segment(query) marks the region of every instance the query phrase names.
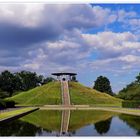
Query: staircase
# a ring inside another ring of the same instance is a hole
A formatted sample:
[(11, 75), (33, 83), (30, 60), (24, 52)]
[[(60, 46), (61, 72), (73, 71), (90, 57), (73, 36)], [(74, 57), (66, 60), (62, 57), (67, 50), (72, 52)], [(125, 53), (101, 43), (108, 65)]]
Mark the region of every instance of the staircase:
[[(70, 116), (70, 110), (63, 110), (62, 113), (61, 124), (61, 128), (60, 135), (62, 136), (63, 135), (67, 135), (68, 131), (69, 122)], [(62, 97), (62, 105), (66, 107), (70, 106), (70, 97), (69, 92), (68, 81), (61, 81), (61, 85)]]
[(61, 85), (62, 95), (62, 105), (66, 106), (70, 106), (70, 97), (69, 92), (68, 81), (61, 81)]

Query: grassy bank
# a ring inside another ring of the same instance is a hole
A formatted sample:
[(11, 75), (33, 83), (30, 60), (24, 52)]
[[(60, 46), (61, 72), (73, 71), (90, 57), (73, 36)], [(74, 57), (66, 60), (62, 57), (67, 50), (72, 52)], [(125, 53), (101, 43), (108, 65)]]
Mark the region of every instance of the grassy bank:
[(36, 108), (30, 107), (27, 108), (22, 108), (10, 111), (4, 112), (0, 112), (0, 120), (12, 117), (16, 115), (18, 115), (32, 110)]

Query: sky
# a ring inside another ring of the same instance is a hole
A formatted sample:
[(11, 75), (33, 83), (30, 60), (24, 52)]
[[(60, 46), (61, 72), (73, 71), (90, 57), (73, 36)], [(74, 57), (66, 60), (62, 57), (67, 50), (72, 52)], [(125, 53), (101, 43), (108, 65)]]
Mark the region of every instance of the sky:
[(13, 72), (24, 70), (34, 71), (45, 76), (50, 76), (54, 72), (76, 72), (78, 81), (86, 85), (91, 87), (98, 76), (102, 75), (108, 77), (111, 83), (112, 88), (114, 92), (117, 92), (131, 82), (135, 80), (136, 75), (140, 72), (140, 4), (54, 4), (56, 5), (44, 4), (26, 3), (24, 4), (0, 4), (0, 71), (9, 70)]

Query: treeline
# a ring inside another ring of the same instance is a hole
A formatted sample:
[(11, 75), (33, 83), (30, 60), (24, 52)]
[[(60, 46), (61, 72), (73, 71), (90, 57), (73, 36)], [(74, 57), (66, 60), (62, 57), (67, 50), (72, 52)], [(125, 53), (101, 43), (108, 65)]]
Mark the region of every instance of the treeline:
[(6, 70), (0, 73), (0, 98), (3, 98), (13, 96), (11, 95), (16, 94), (21, 91), (26, 91), (28, 90), (36, 87), (47, 83), (52, 81), (55, 80), (54, 78), (50, 77), (45, 78), (43, 75), (37, 75), (37, 73), (35, 72), (26, 71), (22, 71), (14, 73), (11, 72), (7, 70)]
[(120, 91), (118, 95), (118, 97), (126, 100), (139, 100), (140, 98), (140, 72), (136, 77), (136, 79), (121, 90)]

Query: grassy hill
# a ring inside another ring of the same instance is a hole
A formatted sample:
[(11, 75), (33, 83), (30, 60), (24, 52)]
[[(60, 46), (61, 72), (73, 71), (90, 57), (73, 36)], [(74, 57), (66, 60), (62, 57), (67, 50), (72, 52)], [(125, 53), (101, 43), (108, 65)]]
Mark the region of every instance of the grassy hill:
[(86, 87), (81, 84), (77, 82), (69, 82), (70, 91), (71, 103), (74, 104), (87, 104), (103, 106), (106, 105), (117, 105), (117, 106), (121, 105), (121, 100), (117, 98), (111, 96), (105, 93), (102, 93), (98, 91), (88, 87)]
[(28, 91), (19, 93), (19, 94), (14, 96), (10, 98), (7, 99), (13, 100), (17, 103), (19, 104), (26, 105), (38, 105), (51, 104), (49, 105), (54, 104), (61, 104), (61, 94), (60, 83), (58, 82), (51, 82), (47, 84), (39, 87), (37, 87)]
[[(61, 91), (60, 82), (52, 82), (50, 83), (49, 83), (40, 87), (37, 87), (31, 90), (24, 92), (19, 93), (19, 94), (8, 99), (13, 100), (17, 103), (21, 105), (42, 105), (61, 104), (62, 100), (61, 99)], [(90, 88), (84, 86), (79, 83), (75, 82), (69, 82), (70, 92), (71, 103), (74, 104), (82, 104), (99, 105), (103, 105), (103, 107), (106, 103), (107, 107), (109, 105), (119, 106), (121, 104), (121, 100), (111, 96), (105, 93), (102, 93)]]

